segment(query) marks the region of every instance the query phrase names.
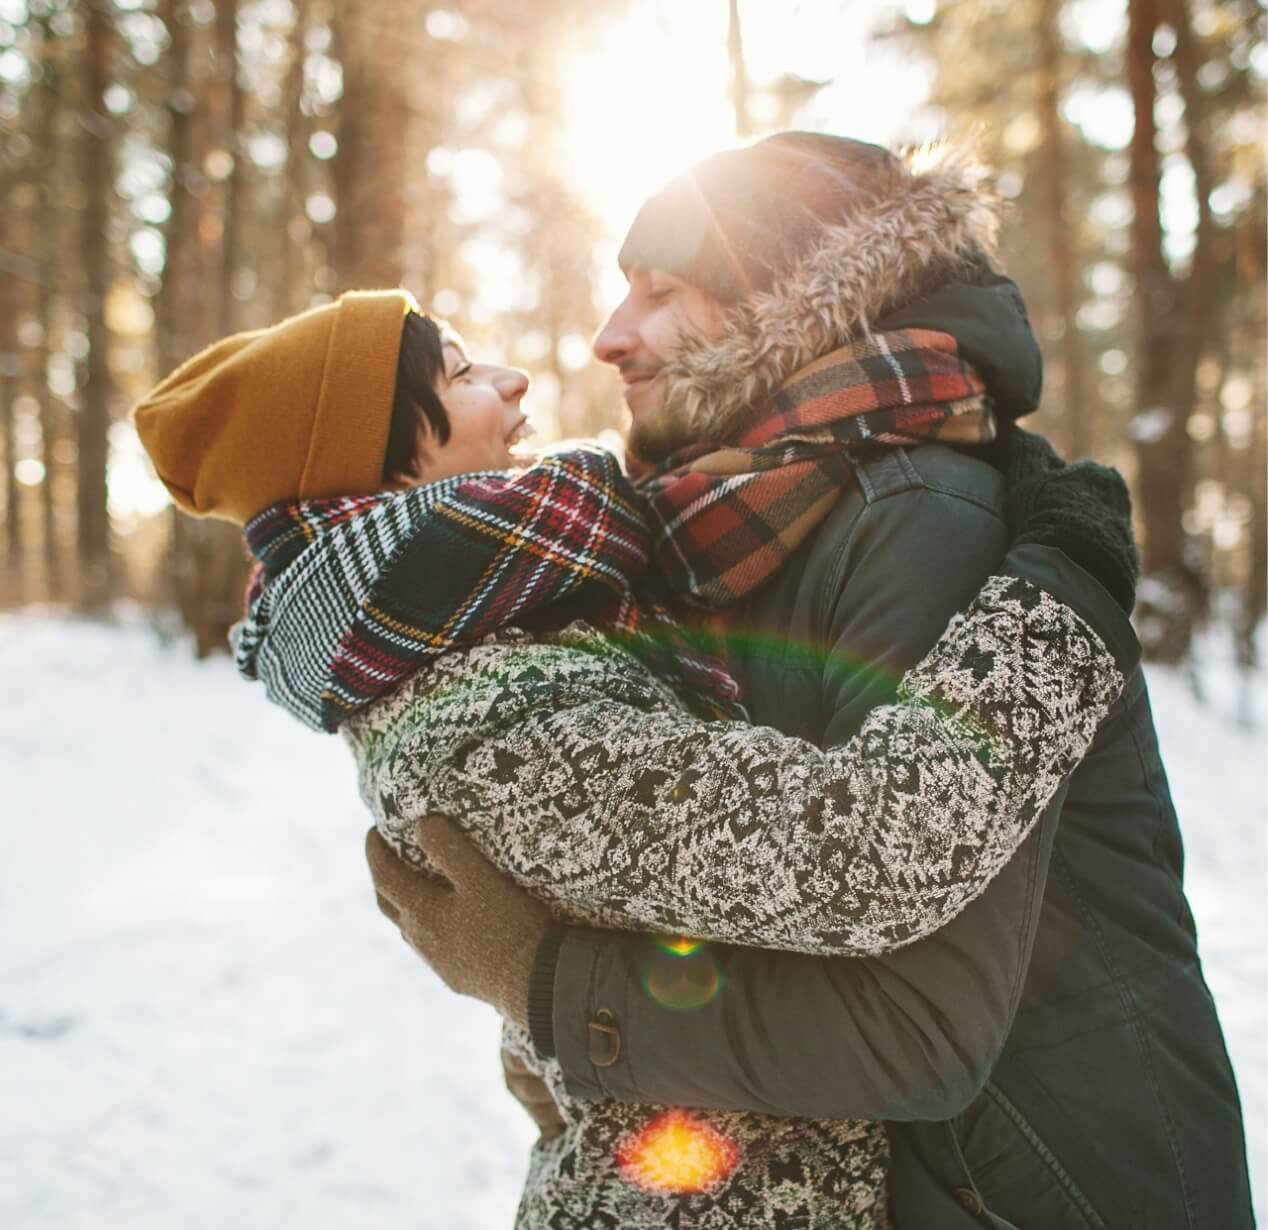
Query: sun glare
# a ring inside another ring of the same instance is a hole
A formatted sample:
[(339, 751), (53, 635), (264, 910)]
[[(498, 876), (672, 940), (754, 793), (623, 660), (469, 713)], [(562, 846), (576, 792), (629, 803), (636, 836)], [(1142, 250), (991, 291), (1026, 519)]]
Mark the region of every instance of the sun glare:
[(624, 293), (614, 251), (642, 201), (697, 159), (735, 142), (734, 120), (727, 95), (726, 10), (724, 4), (634, 4), (627, 16), (597, 28), (594, 35), (576, 47), (565, 70), (564, 97), (567, 122), (563, 144), (574, 184), (602, 222), (610, 238), (610, 250), (600, 256), (601, 296), (611, 305)]
[(686, 1194), (706, 1191), (728, 1176), (734, 1169), (739, 1159), (738, 1147), (712, 1127), (687, 1111), (672, 1110), (652, 1121), (640, 1132), (623, 1143), (618, 1153), (618, 1166), (627, 1180), (646, 1191), (664, 1194)]
[[(563, 81), (566, 122), (562, 148), (573, 184), (599, 218), (607, 234), (605, 250), (598, 254), (600, 303), (611, 307), (624, 294), (624, 281), (614, 261), (619, 242), (642, 201), (689, 165), (710, 153), (739, 143), (729, 94), (728, 15), (725, 3), (683, 3), (679, 0), (643, 0), (618, 19), (593, 27), (567, 58)], [(928, 90), (923, 69), (870, 40), (877, 21), (895, 5), (878, 0), (843, 7), (838, 0), (799, 0), (785, 5), (741, 4), (746, 64), (755, 86), (788, 74), (830, 83), (794, 118), (796, 124), (880, 142), (929, 139), (928, 117), (917, 115)], [(758, 109), (754, 121), (768, 126), (775, 121)]]

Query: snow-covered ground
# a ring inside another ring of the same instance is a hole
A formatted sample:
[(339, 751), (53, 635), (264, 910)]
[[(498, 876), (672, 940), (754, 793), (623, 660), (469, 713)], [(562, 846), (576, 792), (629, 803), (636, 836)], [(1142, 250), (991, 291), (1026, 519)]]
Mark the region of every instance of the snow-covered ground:
[[(501, 1087), (493, 1012), (449, 994), (377, 915), (360, 849), (365, 821), (344, 747), (305, 730), (237, 680), (227, 660), (193, 663), (183, 646), (162, 647), (143, 623), (108, 627), (30, 613), (0, 618), (0, 1224), (8, 1230), (344, 1230), (492, 1230), (510, 1226), (532, 1129)], [(1251, 727), (1236, 724), (1241, 698), (1232, 671), (1217, 659), (1206, 672), (1207, 704), (1198, 706), (1186, 679), (1154, 672), (1154, 702), (1188, 844), (1189, 890), (1247, 1109), (1257, 1203), (1268, 1208), (1268, 1003), (1262, 908), (1267, 888), (1263, 680), (1250, 695)]]

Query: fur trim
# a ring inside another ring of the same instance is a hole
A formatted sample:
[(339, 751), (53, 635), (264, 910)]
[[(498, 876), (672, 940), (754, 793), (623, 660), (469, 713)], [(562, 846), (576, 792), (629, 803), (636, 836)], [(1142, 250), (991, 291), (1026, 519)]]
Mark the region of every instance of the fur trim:
[(728, 312), (723, 336), (715, 341), (689, 337), (667, 368), (666, 416), (684, 440), (725, 442), (735, 436), (794, 372), (869, 330), (876, 319), (926, 292), (929, 281), (996, 254), (1001, 200), (987, 184), (984, 169), (963, 149), (945, 145), (913, 151), (905, 157), (905, 172), (890, 197), (870, 205), (840, 225), (825, 228), (822, 242), (767, 292), (744, 298)]

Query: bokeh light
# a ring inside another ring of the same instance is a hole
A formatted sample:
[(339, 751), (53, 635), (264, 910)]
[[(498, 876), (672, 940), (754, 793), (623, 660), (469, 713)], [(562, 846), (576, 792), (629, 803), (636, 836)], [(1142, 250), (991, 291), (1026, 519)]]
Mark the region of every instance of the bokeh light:
[(713, 1127), (689, 1112), (675, 1109), (657, 1118), (620, 1145), (617, 1160), (620, 1171), (627, 1180), (646, 1191), (665, 1194), (686, 1194), (706, 1191), (730, 1175), (739, 1161), (739, 1148)]

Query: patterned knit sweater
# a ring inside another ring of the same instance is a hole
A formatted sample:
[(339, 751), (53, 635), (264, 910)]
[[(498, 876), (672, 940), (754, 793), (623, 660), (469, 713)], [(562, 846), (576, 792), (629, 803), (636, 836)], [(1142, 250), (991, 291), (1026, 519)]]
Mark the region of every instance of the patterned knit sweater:
[[(869, 954), (909, 943), (945, 924), (978, 895), (1014, 852), (1088, 745), (1124, 681), (1104, 643), (1076, 613), (1024, 579), (994, 576), (924, 660), (903, 678), (896, 703), (876, 709), (852, 741), (828, 751), (761, 726), (701, 719), (631, 651), (585, 621), (533, 636), (509, 626), (440, 656), (341, 725), (358, 762), (361, 792), (385, 838), (409, 861), (426, 866), (409, 840), (414, 821), (433, 810), (455, 816), (489, 858), (569, 920), (816, 953)], [(675, 1118), (667, 1108), (578, 1101), (567, 1094), (558, 1064), (536, 1053), (526, 1033), (508, 1026), (506, 1044), (551, 1087), (568, 1127), (561, 1136), (535, 1145), (517, 1225), (521, 1230), (802, 1227), (811, 1230), (885, 1227), (887, 1148), (883, 1125), (706, 1111)], [(268, 675), (271, 644), (299, 644), (306, 603), (303, 589), (322, 553), (339, 553), (347, 522), (319, 535), (273, 584), (272, 622), (252, 629), (252, 667)], [(691, 1176), (656, 1153), (656, 1135), (678, 1159), (694, 1152), (705, 1159)]]
[[(1076, 614), (1022, 580), (994, 577), (928, 657), (904, 678), (899, 703), (876, 710), (853, 741), (827, 752), (764, 727), (698, 720), (634, 658), (582, 623), (543, 639), (506, 631), (467, 652), (448, 655), (344, 727), (359, 762), (361, 792), (386, 838), (417, 863), (408, 835), (415, 820), (433, 810), (458, 817), (487, 856), (573, 921), (813, 952), (873, 953), (917, 939), (952, 919), (1003, 866), (1082, 754), (1123, 682), (1107, 650)], [(702, 1192), (675, 1191), (622, 1153), (665, 1122), (666, 1109), (570, 1098), (557, 1062), (538, 1056), (525, 1032), (507, 1026), (505, 1043), (550, 1086), (568, 1126), (562, 1136), (536, 1145), (518, 1221), (519, 1230), (806, 1227), (815, 1230), (885, 1227), (887, 1140), (880, 1124), (807, 1121), (747, 1114), (693, 1111), (691, 1132), (735, 1150), (734, 1168)]]

